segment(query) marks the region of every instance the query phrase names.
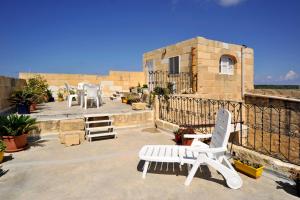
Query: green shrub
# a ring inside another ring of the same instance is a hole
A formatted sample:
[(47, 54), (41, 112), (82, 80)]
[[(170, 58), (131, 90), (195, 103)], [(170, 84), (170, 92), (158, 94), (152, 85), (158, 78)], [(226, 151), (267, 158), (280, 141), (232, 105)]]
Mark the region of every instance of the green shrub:
[(36, 122), (36, 119), (32, 118), (29, 116), (13, 114), (12, 115), (6, 116), (0, 116), (0, 133), (4, 136), (18, 136), (24, 134), (22, 133), (27, 133), (38, 128), (35, 126)]
[(23, 89), (28, 93), (34, 94), (36, 103), (42, 103), (47, 101), (49, 97), (49, 91), (48, 86), (49, 86), (47, 82), (42, 76), (38, 75), (37, 75), (32, 78), (29, 78), (27, 82), (27, 86)]

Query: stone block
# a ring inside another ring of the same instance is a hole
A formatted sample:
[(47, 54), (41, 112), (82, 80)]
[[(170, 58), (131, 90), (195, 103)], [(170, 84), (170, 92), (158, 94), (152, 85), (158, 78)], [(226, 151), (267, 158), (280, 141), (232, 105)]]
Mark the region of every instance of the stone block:
[(83, 130), (84, 128), (84, 123), (83, 119), (73, 119), (69, 120), (61, 120), (60, 123), (60, 132), (69, 131), (76, 131)]
[(65, 132), (60, 132), (59, 135), (60, 142), (63, 144), (66, 144), (66, 146), (75, 141), (74, 145), (75, 144), (77, 144), (77, 143), (77, 139), (79, 143), (78, 144), (84, 142), (85, 138), (85, 132), (83, 131), (63, 131)]
[(63, 136), (64, 138), (64, 142), (65, 146), (68, 146), (66, 147), (74, 145), (79, 145), (80, 143), (80, 138), (78, 134), (67, 134)]
[(145, 110), (146, 109), (146, 105), (148, 104), (144, 103), (132, 103), (132, 109), (135, 110)]

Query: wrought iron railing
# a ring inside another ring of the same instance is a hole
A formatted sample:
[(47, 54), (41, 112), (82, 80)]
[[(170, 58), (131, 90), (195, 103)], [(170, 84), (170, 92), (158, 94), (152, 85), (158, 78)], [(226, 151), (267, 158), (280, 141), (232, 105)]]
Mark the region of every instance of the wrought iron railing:
[(239, 130), (236, 135), (233, 135), (233, 143), (277, 158), (286, 161), (299, 165), (300, 165), (300, 103), (290, 104), (271, 104), (257, 103), (259, 104), (230, 101), (226, 101), (180, 96), (170, 96), (169, 100), (165, 100), (164, 97), (159, 97), (159, 119), (183, 126), (193, 127), (203, 133), (209, 133), (213, 131), (217, 111), (221, 108), (227, 108), (232, 114), (232, 123), (234, 126), (235, 130)]
[[(167, 71), (150, 71), (152, 72), (148, 72), (148, 84), (149, 88), (151, 91), (156, 87), (161, 87), (166, 88), (168, 87), (168, 83), (172, 83), (174, 86), (174, 92), (177, 93), (192, 93), (192, 81), (197, 81), (197, 74), (193, 74), (194, 78), (192, 78), (192, 76), (190, 72), (181, 72), (177, 74), (171, 74)], [(193, 83), (196, 84), (197, 86), (197, 83)]]

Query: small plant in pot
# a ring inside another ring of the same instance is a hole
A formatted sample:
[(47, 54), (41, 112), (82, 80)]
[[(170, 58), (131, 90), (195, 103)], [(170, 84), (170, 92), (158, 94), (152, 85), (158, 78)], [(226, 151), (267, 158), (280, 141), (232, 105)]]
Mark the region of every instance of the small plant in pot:
[(54, 102), (55, 101), (53, 95), (52, 96), (52, 91), (49, 89), (47, 89), (46, 94), (47, 92), (48, 102)]
[(58, 91), (57, 96), (58, 99), (56, 99), (60, 102), (64, 101), (63, 94), (61, 91)]
[(139, 94), (134, 93), (130, 93), (127, 97), (127, 104), (131, 104), (130, 105), (133, 103), (135, 103), (140, 102), (140, 98)]
[(182, 143), (182, 130), (181, 132), (179, 128), (178, 130), (177, 130), (173, 132), (175, 137), (175, 141), (177, 145), (181, 145)]
[(181, 128), (179, 129), (180, 133), (182, 136), (182, 144), (185, 145), (189, 145), (190, 147), (191, 143), (192, 145), (193, 139), (189, 138), (184, 138), (184, 135), (189, 134), (196, 134), (193, 128), (188, 127), (186, 128)]
[(2, 163), (4, 156), (4, 152), (6, 148), (6, 147), (5, 143), (1, 140), (0, 141), (0, 163)]
[(1, 116), (0, 119), (1, 120), (0, 127), (0, 132), (2, 136), (2, 138), (6, 146), (6, 152), (13, 152), (20, 151), (26, 148), (28, 144), (27, 141), (27, 134), (31, 131), (36, 129), (38, 128), (34, 125), (36, 124), (36, 119), (30, 117), (30, 116), (11, 114), (13, 115), (5, 116)]
[(30, 106), (32, 103), (34, 99), (34, 95), (33, 94), (28, 92), (25, 90), (18, 90), (13, 92), (8, 100), (10, 101), (12, 105), (16, 106), (18, 114), (30, 114)]

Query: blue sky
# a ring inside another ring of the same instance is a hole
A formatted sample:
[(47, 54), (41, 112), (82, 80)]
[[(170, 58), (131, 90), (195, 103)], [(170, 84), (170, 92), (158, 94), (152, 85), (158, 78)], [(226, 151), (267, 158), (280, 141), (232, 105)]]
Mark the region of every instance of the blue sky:
[(300, 84), (300, 0), (126, 0), (105, 0), (101, 1), (85, 0), (0, 0), (0, 75), (15, 76), (21, 71), (30, 72), (79, 73), (106, 74), (110, 70), (142, 70), (142, 54), (147, 51), (194, 37), (199, 36), (231, 43), (244, 44), (255, 49), (255, 82), (271, 84)]

